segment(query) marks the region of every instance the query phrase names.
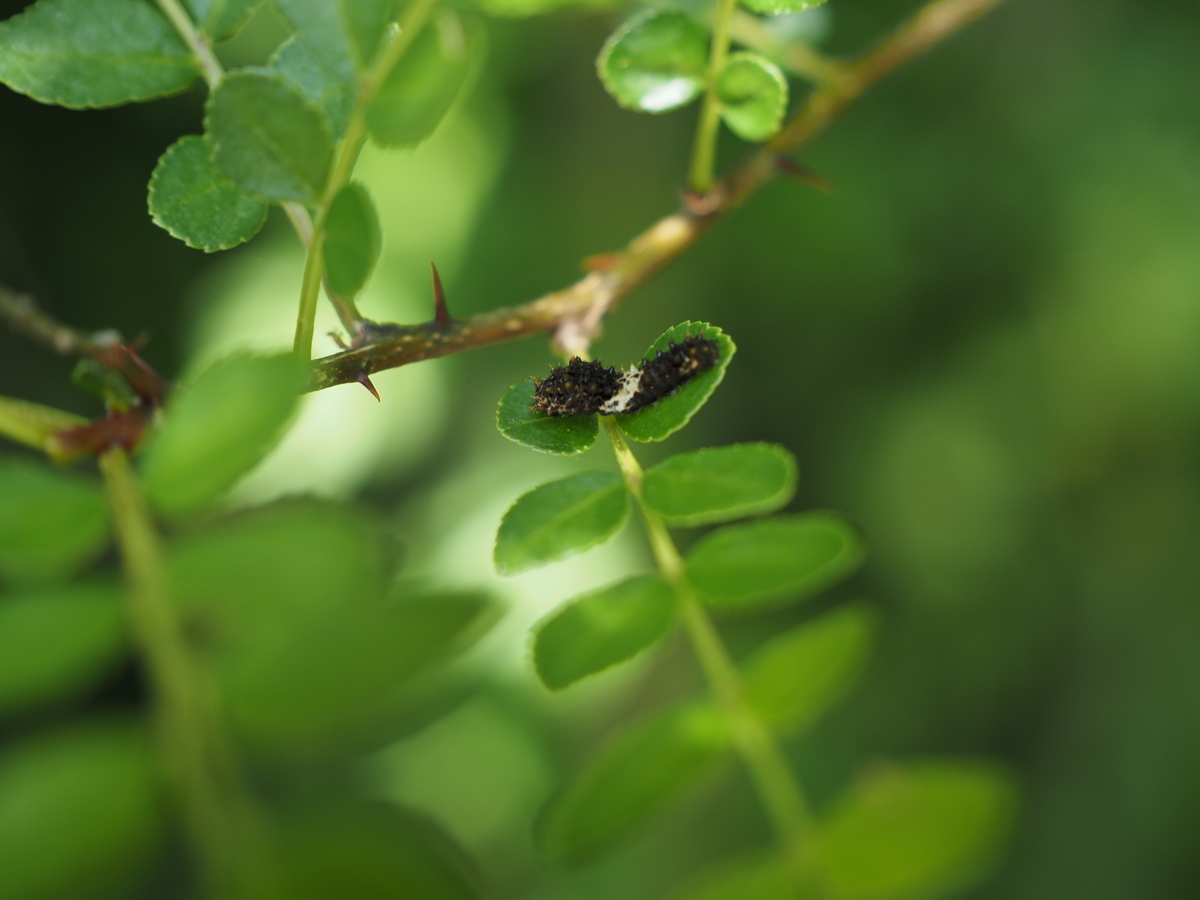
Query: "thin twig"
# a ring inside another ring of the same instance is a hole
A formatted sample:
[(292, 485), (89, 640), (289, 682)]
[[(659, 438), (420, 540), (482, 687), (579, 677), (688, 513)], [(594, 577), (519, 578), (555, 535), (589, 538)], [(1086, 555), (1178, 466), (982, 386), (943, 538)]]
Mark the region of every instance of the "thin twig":
[(589, 337), (599, 326), (592, 311), (601, 305), (606, 313), (660, 269), (688, 250), (715, 221), (734, 209), (778, 174), (779, 156), (802, 149), (819, 136), (842, 111), (884, 76), (998, 5), (1003, 0), (934, 0), (872, 51), (837, 68), (836, 73), (814, 91), (781, 132), (717, 184), (707, 196), (652, 225), (623, 250), (606, 257), (603, 271), (590, 273), (575, 284), (519, 306), (504, 308), (442, 324), (428, 323), (412, 326), (387, 326), (385, 338), (314, 362), (308, 390), (317, 390), (355, 381), (379, 371), (538, 333), (556, 332), (566, 337), (581, 326)]

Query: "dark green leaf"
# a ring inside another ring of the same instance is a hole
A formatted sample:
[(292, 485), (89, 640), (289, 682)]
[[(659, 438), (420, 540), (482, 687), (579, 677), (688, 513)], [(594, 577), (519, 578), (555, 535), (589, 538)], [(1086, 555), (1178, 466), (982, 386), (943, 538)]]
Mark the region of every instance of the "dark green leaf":
[(819, 830), (818, 861), (826, 881), (844, 900), (913, 900), (943, 895), (963, 886), (982, 873), (1007, 838), (1013, 819), (1018, 794), (1011, 778), (1004, 770), (982, 763), (948, 762), (879, 767), (867, 773), (830, 812)]
[(126, 412), (138, 402), (138, 396), (122, 375), (112, 368), (86, 356), (77, 363), (72, 373), (72, 382), (82, 390), (100, 398), (111, 408), (121, 412)]
[(98, 108), (145, 100), (184, 90), (200, 72), (186, 46), (162, 15), (141, 0), (41, 0), (0, 24), (0, 81), (40, 102), (75, 108)]
[(0, 891), (5, 898), (73, 898), (107, 896), (143, 868), (156, 849), (161, 820), (158, 792), (160, 779), (150, 742), (140, 728), (113, 723), (77, 727), (10, 746), (0, 761)]
[(597, 416), (552, 417), (531, 408), (536, 388), (532, 380), (525, 379), (512, 386), (501, 399), (497, 411), (497, 428), (504, 436), (521, 445), (544, 452), (560, 455), (574, 455), (584, 452), (595, 443), (599, 430)]
[(620, 475), (603, 472), (587, 472), (543, 485), (524, 495), (506, 512), (498, 531), (494, 554), (496, 569), (502, 574), (512, 574), (581, 552), (607, 540), (622, 526), (628, 514), (629, 498)]
[(148, 201), (149, 209), (155, 223), (191, 247), (209, 252), (228, 249), (248, 240), (261, 229), (268, 212), (267, 204), (242, 192), (216, 169), (208, 141), (203, 136), (185, 136), (172, 145), (162, 156), (150, 180)]
[(247, 21), (262, 0), (184, 0), (199, 31), (214, 41), (219, 41), (231, 36)]
[(673, 900), (809, 900), (808, 896), (798, 892), (792, 875), (780, 853), (748, 855), (719, 865), (713, 869), (703, 873), (681, 891), (672, 895)]
[(273, 357), (239, 356), (223, 360), (200, 377), (195, 384), (180, 390), (167, 407), (165, 422), (151, 438), (142, 468), (147, 496), (162, 513), (180, 515), (197, 510), (211, 502), (260, 461), (279, 439), (295, 408), (305, 376), (305, 366), (289, 353)]
[(361, 183), (352, 182), (341, 189), (331, 204), (326, 218), (323, 251), (329, 285), (336, 295), (351, 300), (365, 285), (378, 259), (381, 248), (381, 237), (378, 219), (368, 191)]
[(97, 484), (68, 473), (20, 459), (0, 457), (0, 576), (19, 582), (35, 582), (70, 575), (97, 555), (106, 543), (109, 530), (108, 516), (103, 494)]
[(778, 67), (766, 58), (752, 52), (740, 52), (731, 54), (718, 79), (718, 93), (721, 104), (721, 116), (730, 129), (745, 141), (765, 141), (778, 131), (787, 107), (788, 87), (786, 79)]
[(794, 495), (797, 477), (797, 467), (794, 456), (782, 446), (764, 443), (749, 443), (696, 451), (667, 458), (644, 474), (643, 493), (646, 504), (660, 514), (671, 525), (698, 525), (716, 523), (774, 511), (785, 505)]
[(116, 589), (97, 586), (76, 585), (55, 590), (0, 597), (0, 716), (72, 696), (91, 685), (111, 668), (125, 649), (126, 641), (120, 594)]
[(347, 83), (353, 83), (371, 64), (380, 45), (388, 23), (393, 17), (396, 5), (395, 0), (275, 0), (279, 9), (295, 30), (300, 41), (307, 45), (313, 56), (326, 68)]
[(344, 131), (352, 111), (355, 100), (355, 91), (352, 83), (341, 80), (334, 71), (324, 67), (305, 44), (294, 36), (283, 43), (271, 58), (267, 66), (294, 86), (307, 98), (312, 105), (323, 112), (331, 127), (334, 138), (340, 137)]
[(797, 12), (823, 5), (827, 0), (741, 0), (742, 5), (754, 12), (764, 15), (778, 15)]
[(605, 87), (621, 106), (650, 113), (667, 112), (687, 104), (703, 92), (708, 59), (708, 34), (702, 26), (685, 13), (674, 10), (652, 10), (637, 16), (625, 23), (608, 38), (597, 60), (597, 70)]
[(747, 698), (761, 718), (773, 727), (783, 730), (797, 730), (807, 727), (831, 706), (843, 697), (865, 669), (876, 629), (876, 617), (868, 608), (850, 605), (770, 640), (744, 662), (744, 684)]
[(392, 147), (411, 147), (428, 138), (478, 71), (485, 53), (484, 30), (476, 20), (463, 17), (452, 10), (443, 10), (420, 32), (390, 74), (369, 109), (368, 118), (372, 136), (380, 145)]
[(695, 545), (687, 557), (687, 577), (710, 607), (720, 610), (754, 609), (778, 601), (804, 599), (842, 579), (860, 565), (863, 553), (858, 533), (842, 519), (828, 513), (809, 513), (804, 515), (779, 517), (726, 527), (713, 532)]
[(331, 132), (323, 116), (298, 89), (277, 75), (242, 71), (226, 76), (208, 99), (205, 124), (217, 169), (241, 189), (271, 200), (314, 201), (323, 189), (332, 154)]
[(724, 720), (718, 711), (706, 705), (693, 704), (659, 713), (628, 728), (600, 752), (574, 781), (549, 805), (538, 824), (538, 841), (544, 853), (553, 860), (571, 863), (582, 863), (606, 850), (689, 787), (720, 758), (728, 740)]
[(650, 406), (631, 414), (620, 414), (615, 417), (623, 432), (631, 438), (642, 442), (661, 441), (686, 425), (705, 403), (724, 378), (725, 371), (736, 350), (733, 341), (717, 327), (702, 322), (684, 322), (668, 330), (653, 343), (645, 355), (648, 360), (654, 358), (660, 350), (666, 350), (671, 342), (679, 342), (690, 336), (702, 335), (718, 343), (720, 358), (716, 365), (694, 377), (671, 395)]
[(577, 597), (558, 609), (536, 627), (533, 648), (534, 664), (543, 683), (553, 690), (561, 689), (586, 676), (600, 671), (634, 656), (666, 635), (674, 621), (675, 597), (669, 585), (659, 575), (632, 579)]

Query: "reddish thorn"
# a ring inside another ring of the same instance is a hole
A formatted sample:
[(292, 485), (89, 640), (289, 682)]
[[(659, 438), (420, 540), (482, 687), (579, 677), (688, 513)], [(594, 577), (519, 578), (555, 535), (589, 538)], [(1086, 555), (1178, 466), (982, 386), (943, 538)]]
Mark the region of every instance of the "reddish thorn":
[(813, 188), (825, 194), (830, 194), (834, 191), (830, 180), (809, 168), (785, 156), (777, 156), (776, 161), (776, 167), (782, 172), (800, 183)]
[(616, 265), (618, 258), (618, 254), (614, 253), (601, 253), (588, 256), (582, 262), (582, 266), (583, 270), (590, 273), (610, 271)]
[(381, 402), (380, 396), (377, 390), (371, 381), (368, 375), (364, 374), (360, 374), (357, 379), (375, 398), (377, 402)]
[(451, 318), (446, 303), (442, 283), (436, 265), (431, 262), (431, 267), (435, 299), (435, 316), (434, 320), (437, 324), (441, 325), (450, 324)]

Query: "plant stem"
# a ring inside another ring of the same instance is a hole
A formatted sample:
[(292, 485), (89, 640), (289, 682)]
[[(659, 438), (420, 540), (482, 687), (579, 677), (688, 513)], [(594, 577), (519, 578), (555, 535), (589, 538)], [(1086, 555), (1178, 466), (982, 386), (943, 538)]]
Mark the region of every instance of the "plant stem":
[(234, 854), (237, 841), (239, 807), (229, 763), (217, 738), (210, 695), (186, 644), (183, 628), (170, 597), (168, 579), (160, 542), (126, 453), (115, 447), (98, 459), (128, 581), (128, 614), (136, 643), (144, 659), (155, 700), (155, 714), (158, 736), (171, 782), (180, 802), (182, 815), (201, 856), (206, 874), (216, 896), (223, 896), (236, 879)]
[[(359, 84), (356, 101), (345, 131), (338, 145), (312, 227), (301, 291), (293, 351), (306, 360), (310, 358), (317, 302), (324, 275), (323, 243), (328, 209), (337, 195), (350, 179), (359, 155), (368, 135), (367, 111), (393, 67), (398, 63), (426, 22), (437, 0), (416, 0), (406, 11), (397, 34), (379, 55)], [(351, 300), (330, 295), (345, 325), (351, 329), (354, 321), (360, 317)]]
[(642, 493), (643, 471), (618, 426), (610, 417), (601, 417), (625, 481), (640, 510), (656, 564), (675, 591), (683, 624), (697, 660), (730, 727), (733, 743), (745, 764), (798, 884), (809, 880), (807, 842), (811, 832), (812, 818), (804, 795), (775, 740), (746, 699), (739, 674), (710, 617), (687, 580), (684, 563), (662, 518), (645, 504)]
[(183, 39), (194, 56), (203, 76), (211, 89), (217, 87), (223, 76), (223, 68), (213, 53), (211, 45), (206, 37), (200, 33), (185, 10), (179, 5), (178, 0), (157, 0), (158, 5)]
[(689, 174), (689, 185), (693, 191), (706, 195), (713, 185), (715, 164), (715, 147), (720, 121), (720, 102), (718, 94), (718, 83), (728, 55), (731, 26), (738, 0), (718, 0), (713, 26), (713, 33), (706, 79), (706, 90), (698, 121)]

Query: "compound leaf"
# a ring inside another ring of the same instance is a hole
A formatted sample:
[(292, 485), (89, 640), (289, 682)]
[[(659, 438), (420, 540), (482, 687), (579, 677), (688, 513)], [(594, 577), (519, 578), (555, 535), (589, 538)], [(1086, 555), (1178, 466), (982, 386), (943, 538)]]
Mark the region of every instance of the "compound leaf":
[(497, 411), (497, 427), (501, 434), (519, 444), (543, 452), (567, 456), (582, 453), (594, 445), (600, 428), (596, 416), (551, 417), (539, 410), (533, 410), (532, 405), (536, 388), (532, 380), (525, 379), (512, 386), (501, 399)]
[(731, 54), (718, 79), (718, 92), (723, 120), (735, 134), (747, 141), (765, 141), (779, 130), (787, 106), (788, 90), (787, 81), (780, 69), (768, 59), (752, 52), (738, 52)]
[(331, 204), (326, 218), (323, 251), (325, 264), (330, 286), (335, 294), (346, 299), (353, 298), (365, 285), (378, 259), (381, 248), (381, 235), (377, 214), (366, 187), (358, 182), (352, 182), (341, 189)]
[(597, 60), (598, 74), (607, 91), (623, 107), (650, 113), (663, 113), (686, 105), (703, 92), (708, 59), (708, 34), (702, 26), (687, 14), (676, 10), (658, 10), (641, 14), (623, 24), (607, 40)]
[(646, 471), (643, 485), (643, 493), (646, 504), (660, 514), (669, 524), (693, 526), (727, 521), (777, 510), (790, 501), (794, 493), (797, 479), (797, 466), (794, 456), (782, 446), (765, 443), (747, 443), (718, 448), (703, 449), (670, 457)]

